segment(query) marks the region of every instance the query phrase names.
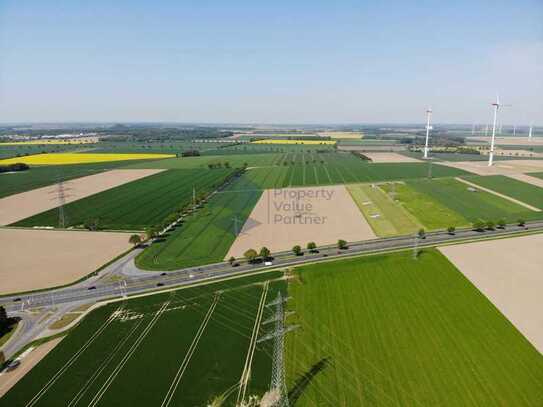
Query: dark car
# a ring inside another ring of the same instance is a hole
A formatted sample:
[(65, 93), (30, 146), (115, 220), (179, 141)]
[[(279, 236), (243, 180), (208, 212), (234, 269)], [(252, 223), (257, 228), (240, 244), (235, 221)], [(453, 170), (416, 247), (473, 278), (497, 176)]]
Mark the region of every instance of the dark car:
[(165, 286), (163, 285), (165, 284), (160, 282), (155, 285), (158, 287), (160, 287)]
[(15, 360), (11, 362), (10, 362), (7, 367), (6, 370), (8, 372), (14, 370), (18, 368), (20, 364), (20, 362), (19, 360)]
[(96, 286), (92, 286), (88, 287), (88, 290), (92, 290), (96, 289)]
[(164, 272), (160, 274), (162, 276), (166, 276), (167, 274), (168, 273)]
[(21, 300), (21, 298), (16, 298), (12, 301), (15, 302), (20, 302)]

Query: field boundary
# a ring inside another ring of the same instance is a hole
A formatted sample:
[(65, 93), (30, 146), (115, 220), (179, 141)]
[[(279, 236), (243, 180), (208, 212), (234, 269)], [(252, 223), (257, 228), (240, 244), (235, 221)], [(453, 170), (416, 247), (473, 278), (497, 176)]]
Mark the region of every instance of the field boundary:
[(479, 185), (473, 182), (463, 179), (459, 177), (455, 177), (455, 181), (456, 180), (465, 184), (489, 193), (502, 198), (536, 212), (541, 212), (540, 209), (521, 201), (504, 194), (498, 192), (488, 188)]

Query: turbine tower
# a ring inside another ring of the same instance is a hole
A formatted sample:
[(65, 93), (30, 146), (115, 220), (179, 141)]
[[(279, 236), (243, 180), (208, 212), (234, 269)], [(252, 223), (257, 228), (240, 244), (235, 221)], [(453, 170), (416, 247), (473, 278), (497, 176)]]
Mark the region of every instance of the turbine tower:
[(432, 112), (431, 108), (429, 107), (426, 112), (427, 116), (426, 133), (425, 145), (424, 150), (424, 159), (427, 159), (428, 157), (428, 151), (429, 133), (431, 128), (430, 123), (431, 116)]
[(532, 122), (530, 125), (528, 137), (529, 142), (530, 141), (532, 140), (533, 124)]

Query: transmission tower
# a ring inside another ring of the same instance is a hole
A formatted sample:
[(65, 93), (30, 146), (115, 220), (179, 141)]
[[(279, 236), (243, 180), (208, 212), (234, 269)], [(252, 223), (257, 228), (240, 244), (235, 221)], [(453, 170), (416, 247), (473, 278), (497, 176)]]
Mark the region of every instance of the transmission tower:
[(274, 338), (274, 344), (272, 366), (272, 374), (270, 388), (270, 393), (275, 395), (273, 407), (289, 407), (288, 394), (285, 379), (284, 350), (284, 337), (286, 333), (298, 328), (298, 325), (285, 326), (285, 314), (283, 306), (287, 299), (282, 297), (281, 292), (278, 292), (276, 299), (271, 303), (267, 304), (269, 307), (275, 305), (276, 309), (275, 316), (266, 322), (275, 322), (275, 326), (274, 331), (262, 337), (257, 343), (260, 343)]
[(61, 175), (59, 175), (55, 190), (54, 190), (49, 193), (55, 194), (55, 197), (52, 199), (57, 201), (58, 211), (58, 228), (65, 228), (67, 221), (67, 217), (65, 213), (64, 206), (66, 202), (66, 198), (69, 196), (66, 192), (70, 190), (71, 188), (65, 186), (64, 181)]

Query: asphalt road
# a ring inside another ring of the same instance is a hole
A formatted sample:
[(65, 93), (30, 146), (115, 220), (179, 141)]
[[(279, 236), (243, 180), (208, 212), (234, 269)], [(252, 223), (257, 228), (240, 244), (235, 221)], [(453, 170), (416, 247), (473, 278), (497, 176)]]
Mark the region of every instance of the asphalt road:
[(0, 297), (0, 303), (4, 304), (9, 312), (20, 311), (27, 308), (59, 306), (65, 304), (86, 301), (96, 301), (119, 296), (136, 294), (173, 287), (186, 285), (201, 281), (246, 274), (252, 272), (280, 267), (294, 266), (313, 261), (345, 257), (350, 255), (409, 248), (417, 246), (432, 246), (457, 240), (487, 238), (501, 235), (519, 233), (528, 230), (543, 230), (543, 221), (529, 223), (525, 226), (509, 225), (504, 229), (496, 229), (491, 231), (479, 232), (468, 229), (457, 230), (454, 235), (443, 232), (427, 233), (425, 239), (420, 239), (414, 236), (406, 236), (376, 239), (362, 242), (349, 243), (349, 248), (345, 250), (339, 250), (335, 247), (320, 247), (318, 253), (311, 253), (307, 252), (300, 256), (295, 256), (290, 252), (274, 253), (273, 266), (266, 266), (262, 263), (254, 264), (244, 263), (235, 268), (226, 262), (205, 265), (166, 272), (140, 272), (133, 276), (126, 277), (121, 281), (114, 282), (97, 280), (89, 280), (70, 287), (49, 290), (27, 295)]

